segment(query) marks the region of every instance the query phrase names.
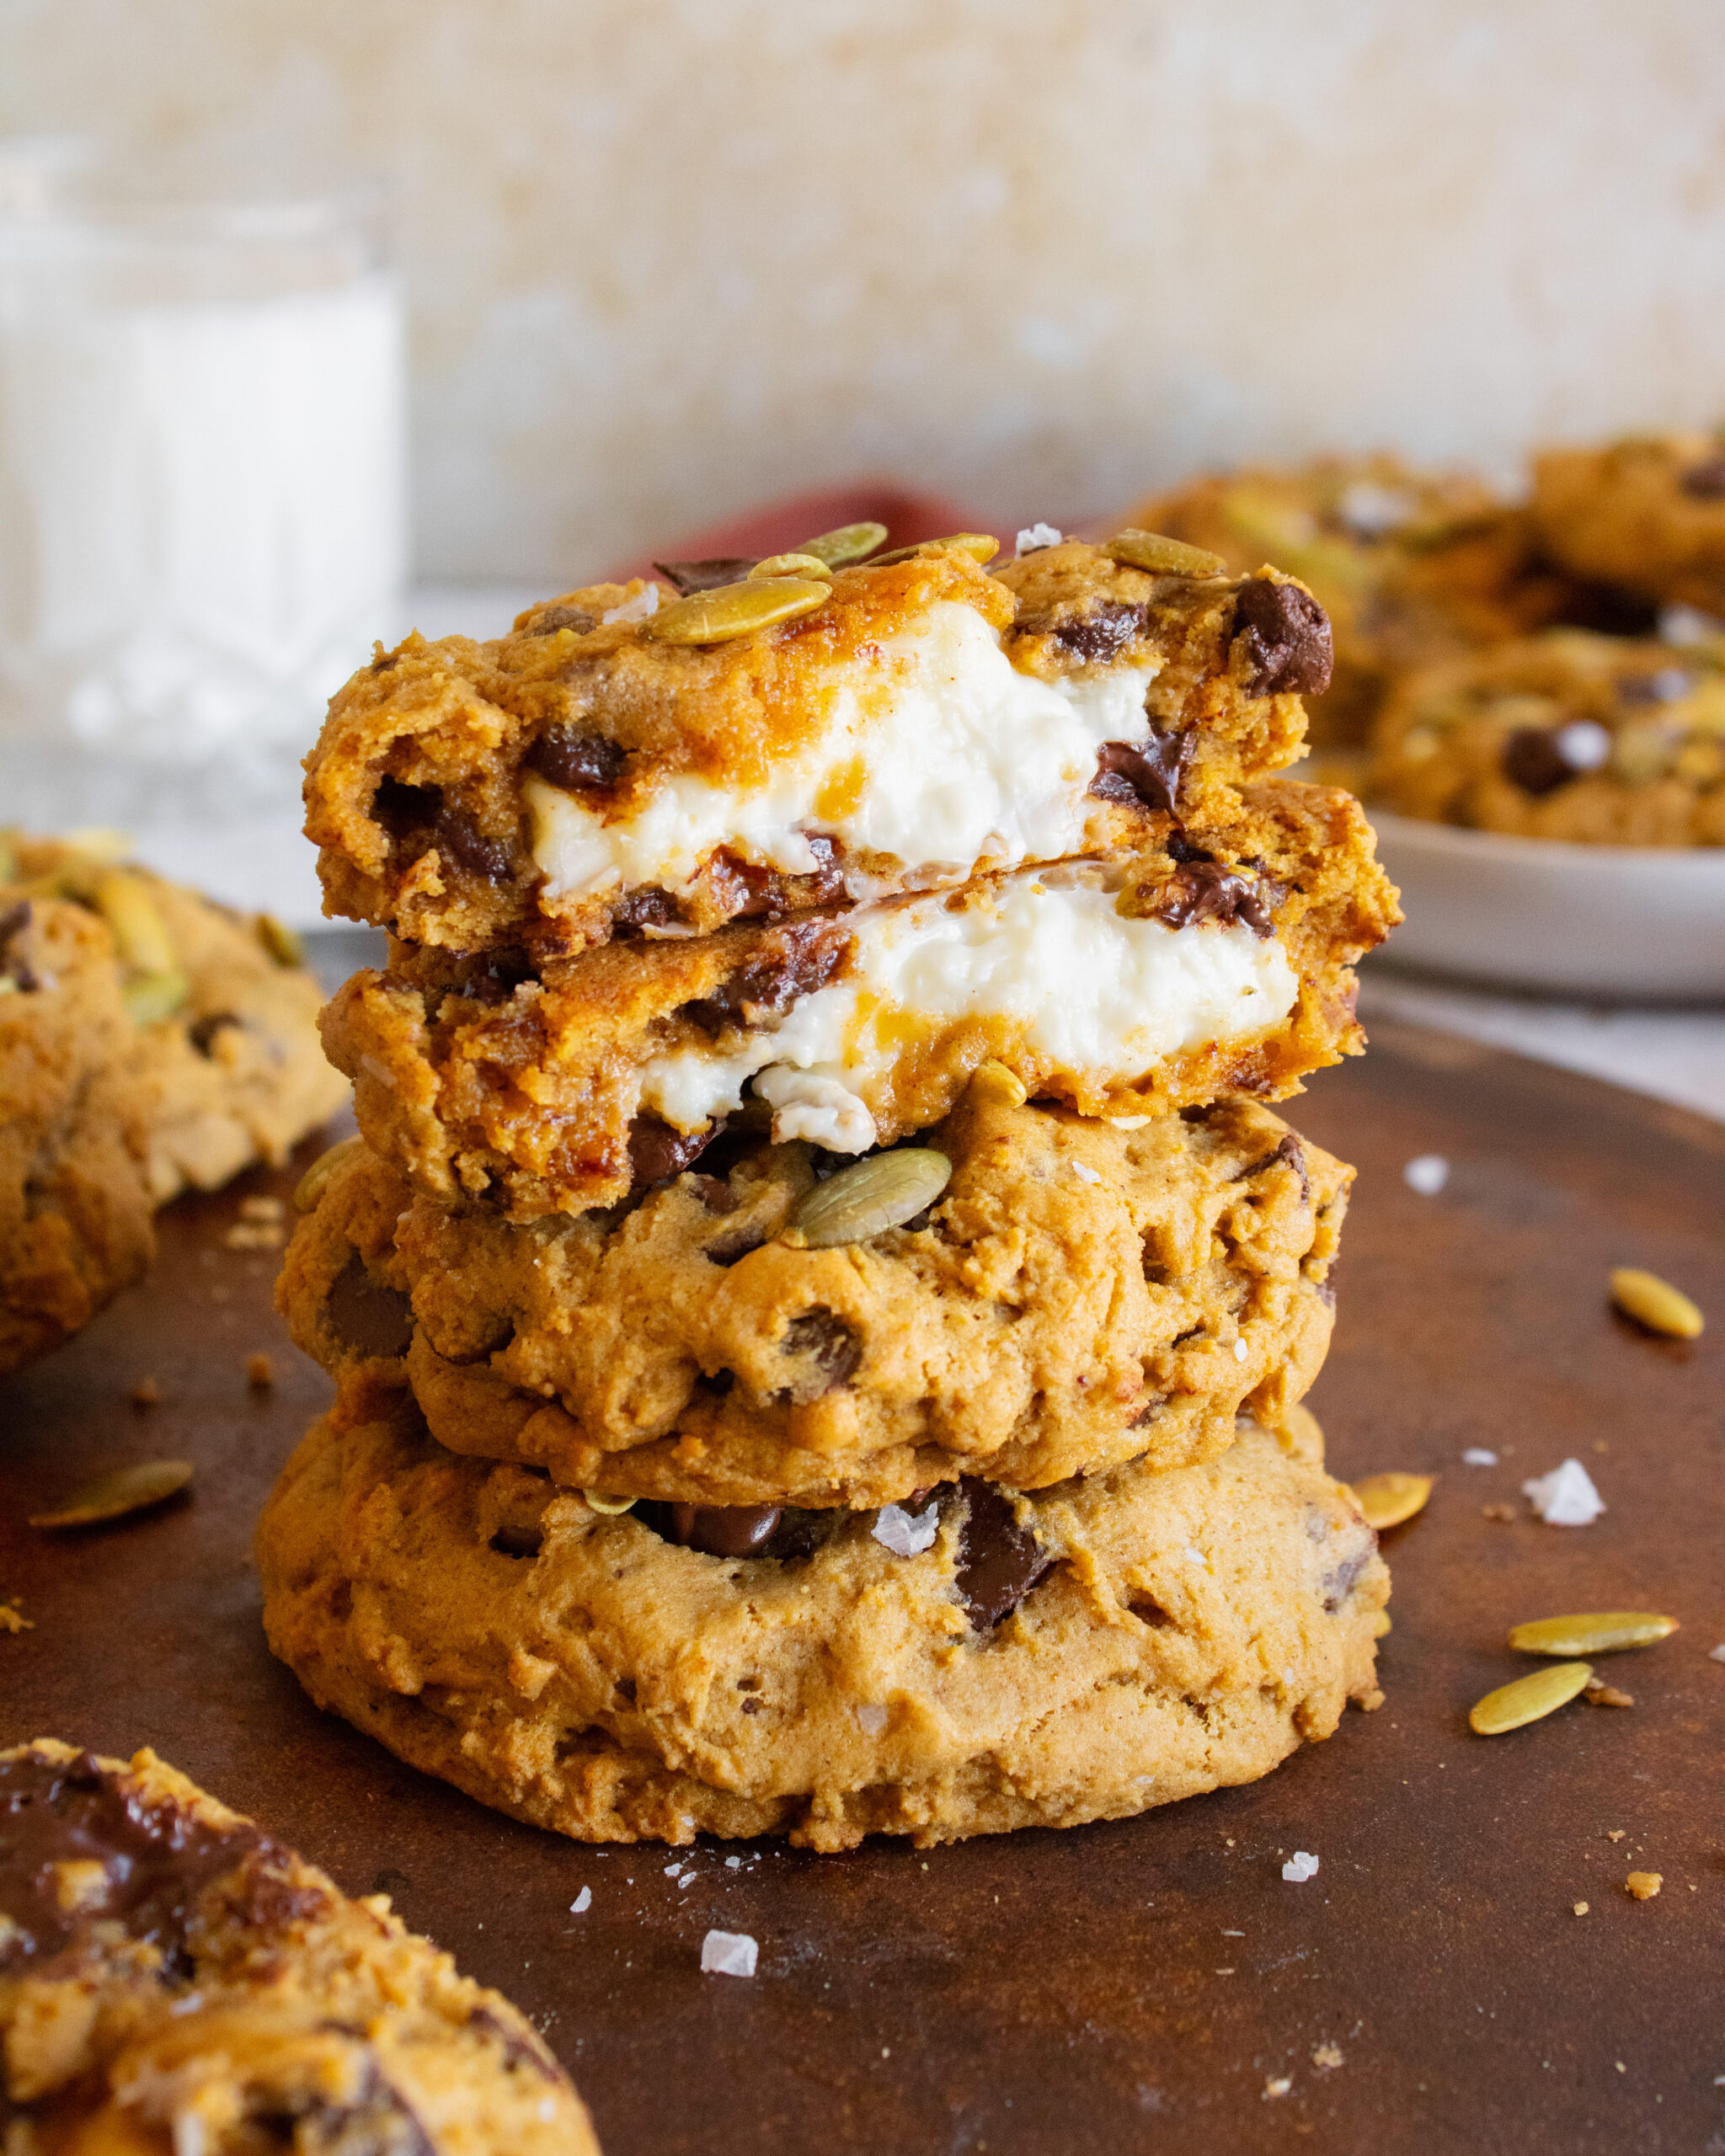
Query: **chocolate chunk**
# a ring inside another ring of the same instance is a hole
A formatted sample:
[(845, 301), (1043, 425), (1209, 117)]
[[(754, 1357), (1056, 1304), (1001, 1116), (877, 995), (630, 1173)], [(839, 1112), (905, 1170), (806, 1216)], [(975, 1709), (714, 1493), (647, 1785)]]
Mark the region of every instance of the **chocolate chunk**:
[(635, 1118), (629, 1132), (629, 1150), (632, 1175), (636, 1186), (653, 1183), (679, 1174), (702, 1153), (724, 1126), (717, 1122), (704, 1131), (687, 1134), (680, 1132), (649, 1112)]
[(494, 883), (506, 881), (511, 871), (508, 849), (482, 834), (471, 815), (457, 806), (449, 803), (441, 809), (431, 832), (438, 849), (473, 874)]
[(1725, 451), (1684, 472), (1680, 483), (1683, 491), (1692, 498), (1708, 501), (1725, 499)]
[(754, 558), (715, 558), (702, 561), (679, 563), (655, 563), (652, 565), (673, 584), (680, 595), (688, 595), (744, 579), (755, 564)]
[(1153, 1393), (1147, 1396), (1130, 1420), (1127, 1427), (1133, 1429), (1142, 1428), (1153, 1422), (1167, 1402), (1168, 1396), (1165, 1394)]
[(816, 1306), (789, 1323), (780, 1344), (785, 1355), (807, 1359), (813, 1364), (817, 1389), (811, 1391), (798, 1386), (797, 1397), (814, 1398), (841, 1385), (852, 1375), (862, 1360), (862, 1343), (851, 1327), (829, 1309)]
[(1033, 1531), (1020, 1524), (1009, 1497), (996, 1486), (978, 1477), (964, 1476), (958, 1486), (968, 1505), (960, 1532), (956, 1582), (974, 1630), (991, 1630), (1019, 1605), (1055, 1562), (1038, 1541)]
[(654, 1502), (636, 1506), (634, 1515), (668, 1541), (706, 1554), (727, 1559), (770, 1558), (783, 1561), (808, 1556), (824, 1538), (839, 1516), (772, 1506), (727, 1508)]
[(1323, 1583), (1323, 1605), (1326, 1614), (1336, 1614), (1370, 1561), (1376, 1548), (1375, 1537), (1367, 1529), (1365, 1536), (1346, 1557), (1326, 1570)]
[(593, 610), (563, 605), (551, 606), (533, 616), (525, 633), (535, 635), (549, 634), (567, 627), (584, 634), (599, 626), (601, 616)]
[(620, 744), (602, 734), (581, 731), (567, 725), (553, 725), (539, 736), (525, 759), (527, 768), (554, 787), (572, 792), (611, 786), (624, 771), (629, 751)]
[(1247, 877), (1213, 862), (1199, 861), (1181, 865), (1158, 893), (1150, 915), (1172, 928), (1183, 928), (1209, 921), (1224, 927), (1242, 921), (1260, 940), (1272, 935), (1275, 927), (1272, 907), (1281, 894), (1279, 887), (1267, 880)]
[(1088, 790), (1096, 797), (1123, 802), (1135, 802), (1154, 811), (1178, 814), (1179, 794), (1196, 745), (1195, 731), (1187, 729), (1167, 733), (1153, 731), (1146, 744), (1112, 742), (1102, 744), (1097, 752), (1098, 774)]
[(496, 1531), (490, 1539), (489, 1547), (496, 1553), (517, 1560), (537, 1557), (542, 1545), (543, 1538), (542, 1530), (537, 1527), (505, 1524)]
[(29, 926), (33, 916), (29, 900), (19, 900), (0, 912), (0, 975), (11, 980), (19, 992), (34, 992), (40, 987), (39, 979), (21, 954), (13, 953), (8, 947)]
[(1178, 864), (1207, 863), (1215, 860), (1214, 855), (1191, 844), (1181, 831), (1176, 830), (1169, 835), (1164, 842), (1164, 850), (1170, 859)]
[(628, 894), (612, 910), (611, 921), (614, 934), (625, 935), (648, 928), (680, 925), (681, 919), (681, 906), (670, 894), (655, 886), (643, 886)]
[(219, 1011), (201, 1015), (188, 1027), (188, 1038), (191, 1045), (206, 1058), (211, 1056), (216, 1035), (224, 1028), (240, 1026), (243, 1022), (237, 1014), (230, 1011)]
[(1570, 761), (1563, 749), (1564, 728), (1525, 728), (1512, 732), (1503, 742), (1499, 763), (1505, 776), (1525, 792), (1537, 798), (1548, 795), (1581, 774), (1581, 768)]
[(371, 805), (373, 816), (398, 841), (433, 846), (468, 872), (492, 882), (505, 882), (510, 873), (508, 850), (481, 832), (468, 812), (445, 801), (441, 789), (434, 786), (413, 786), (386, 775), (375, 790)]
[(716, 855), (708, 873), (712, 896), (729, 918), (778, 920), (784, 915), (840, 902), (847, 897), (844, 874), (837, 864), (836, 841), (825, 835), (809, 835), (807, 842), (819, 865), (810, 871), (793, 875), (745, 862), (724, 851)]
[(825, 985), (841, 966), (848, 940), (833, 934), (829, 923), (816, 922), (775, 931), (776, 939), (753, 963), (720, 984), (708, 996), (695, 999), (680, 1007), (681, 1012), (712, 1037), (730, 1026), (756, 1026), (770, 1017), (782, 1016), (799, 997)]
[(1298, 1138), (1294, 1133), (1289, 1131), (1269, 1153), (1252, 1165), (1241, 1170), (1234, 1180), (1248, 1180), (1279, 1163), (1284, 1163), (1294, 1169), (1300, 1177), (1302, 1204), (1310, 1204), (1311, 1187), (1303, 1149)]
[(1275, 583), (1267, 577), (1253, 577), (1242, 584), (1236, 600), (1236, 637), (1243, 643), (1247, 667), (1247, 693), (1255, 697), (1276, 693), (1319, 694), (1330, 686), (1333, 662), (1332, 634), (1327, 616), (1315, 599), (1295, 584)]
[(357, 1251), (354, 1252), (328, 1291), (323, 1305), (325, 1321), (339, 1338), (363, 1358), (395, 1358), (405, 1353), (413, 1337), (414, 1322), (409, 1296), (374, 1278)]
[(1082, 661), (1101, 664), (1111, 662), (1145, 628), (1148, 609), (1121, 601), (1102, 601), (1083, 614), (1060, 621), (1051, 632), (1053, 640)]
[(725, 1215), (735, 1211), (742, 1201), (739, 1194), (733, 1190), (728, 1181), (706, 1173), (692, 1177), (692, 1186), (706, 1211), (715, 1215)]
[[(72, 1945), (92, 1922), (119, 1922), (131, 1939), (156, 1945), (174, 1963), (186, 1961), (189, 1932), (201, 1897), (217, 1880), (233, 1874), (230, 1901), (258, 1922), (280, 1910), (302, 1917), (325, 1905), (324, 1895), (280, 1875), (291, 1862), (290, 1853), (248, 1822), (218, 1830), (170, 1801), (150, 1801), (128, 1780), (107, 1772), (86, 1752), (67, 1764), (56, 1764), (29, 1753), (0, 1764), (0, 1910), (12, 1924), (0, 1939), (0, 1970), (40, 1966)], [(61, 1908), (53, 1866), (67, 1861), (96, 1862), (105, 1874), (102, 1895), (71, 1911)]]

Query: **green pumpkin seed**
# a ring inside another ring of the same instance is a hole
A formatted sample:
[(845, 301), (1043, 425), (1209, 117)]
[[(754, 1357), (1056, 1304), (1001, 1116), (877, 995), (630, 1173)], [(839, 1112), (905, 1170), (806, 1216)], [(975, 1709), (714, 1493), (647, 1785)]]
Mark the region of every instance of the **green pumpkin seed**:
[(1206, 578), (1226, 574), (1227, 565), (1222, 557), (1172, 538), (1130, 527), (1115, 535), (1106, 543), (1105, 551), (1116, 561), (1153, 573), (1169, 574), (1194, 578)]
[(833, 571), (820, 557), (800, 552), (789, 552), (768, 557), (756, 563), (747, 573), (747, 581), (771, 578), (796, 577), (830, 581)]
[(56, 1507), (29, 1518), (31, 1527), (54, 1529), (80, 1527), (115, 1519), (159, 1503), (184, 1488), (193, 1480), (194, 1466), (184, 1460), (159, 1460), (136, 1464), (102, 1476)]
[(590, 1509), (604, 1516), (621, 1516), (632, 1509), (638, 1501), (635, 1497), (619, 1497), (605, 1495), (595, 1491), (585, 1489), (580, 1493)]
[(834, 568), (856, 562), (871, 554), (884, 543), (888, 536), (888, 528), (879, 522), (862, 521), (837, 528), (802, 543), (797, 552), (814, 557)]
[(364, 1137), (355, 1134), (334, 1145), (317, 1158), (302, 1177), (293, 1193), (294, 1209), (301, 1215), (315, 1211), (334, 1174), (366, 1149)]
[(1383, 1530), (1402, 1524), (1423, 1508), (1433, 1486), (1433, 1477), (1402, 1472), (1391, 1471), (1371, 1475), (1354, 1481), (1350, 1487), (1361, 1513), (1373, 1530)]
[(681, 646), (712, 644), (734, 640), (778, 623), (801, 618), (828, 603), (832, 587), (825, 581), (787, 577), (742, 580), (680, 599), (661, 607), (641, 623), (641, 634), (649, 639)]
[(999, 542), (991, 535), (977, 533), (959, 533), (896, 549), (874, 558), (868, 566), (876, 567), (894, 564), (916, 558), (935, 555), (953, 548), (963, 552), (981, 564), (989, 562), (999, 551)]
[(1509, 1645), (1515, 1651), (1564, 1657), (1589, 1656), (1616, 1652), (1656, 1643), (1679, 1628), (1676, 1620), (1654, 1613), (1621, 1611), (1560, 1616), (1519, 1625), (1509, 1633)]
[(143, 878), (124, 870), (109, 870), (99, 877), (93, 888), (93, 902), (107, 924), (121, 958), (130, 969), (144, 974), (167, 974), (177, 969), (177, 956), (162, 916)]
[(946, 1155), (928, 1148), (906, 1148), (873, 1155), (841, 1171), (805, 1194), (793, 1210), (780, 1241), (796, 1247), (825, 1248), (862, 1241), (900, 1225), (935, 1202), (951, 1179), (952, 1166)]
[(304, 944), (299, 936), (270, 914), (262, 912), (255, 917), (254, 931), (262, 947), (276, 964), (286, 969), (302, 966), (305, 959)]
[(1693, 1339), (1701, 1336), (1705, 1323), (1698, 1307), (1685, 1295), (1652, 1273), (1638, 1268), (1615, 1268), (1610, 1274), (1610, 1296), (1620, 1310), (1649, 1330), (1675, 1338)]
[(142, 1026), (156, 1023), (173, 1017), (184, 1005), (190, 993), (190, 983), (184, 972), (175, 969), (143, 974), (122, 984), (121, 997), (134, 1023)]
[(1504, 1733), (1548, 1716), (1583, 1692), (1593, 1673), (1589, 1663), (1575, 1660), (1539, 1670), (1494, 1690), (1478, 1701), (1468, 1716), (1474, 1732), (1483, 1735)]

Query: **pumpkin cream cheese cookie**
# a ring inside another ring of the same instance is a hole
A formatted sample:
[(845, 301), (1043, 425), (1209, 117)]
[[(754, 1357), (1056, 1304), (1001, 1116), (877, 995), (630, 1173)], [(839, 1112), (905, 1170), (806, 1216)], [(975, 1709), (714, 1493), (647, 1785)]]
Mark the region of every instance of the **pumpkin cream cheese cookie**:
[(1725, 432), (1624, 440), (1601, 449), (1550, 450), (1535, 459), (1532, 511), (1545, 543), (1553, 558), (1581, 575), (1604, 581), (1660, 605), (1687, 606), (1725, 623)]
[(1725, 637), (1688, 645), (1554, 631), (1418, 675), (1402, 685), (1384, 715), (1368, 786), (1372, 799), (1400, 814), (1519, 836), (1638, 847), (1725, 846)]
[(144, 1131), (147, 1187), (158, 1205), (187, 1187), (215, 1189), (256, 1161), (280, 1164), (296, 1141), (341, 1107), (348, 1089), (324, 1057), (316, 1028), (322, 994), (290, 936), (267, 916), (243, 916), (123, 860), (124, 841), (111, 835), (90, 835), (78, 842), (11, 835), (0, 841), (8, 883), (0, 889), (0, 901), (70, 900), (99, 918), (106, 931), (120, 996), (135, 1028), (126, 1056), (133, 1102)]
[(524, 952), (536, 967), (621, 934), (652, 940), (705, 934), (738, 917), (777, 919), (1131, 843), (1147, 816), (1184, 814), (1300, 754), (1300, 695), (1329, 679), (1329, 625), (1304, 587), (1273, 570), (1236, 579), (1215, 558), (1135, 532), (1102, 547), (1063, 543), (985, 572), (996, 542), (969, 536), (846, 567), (842, 556), (879, 542), (878, 526), (822, 536), (807, 551), (759, 563), (668, 565), (667, 577), (698, 586), (717, 568), (737, 580), (669, 600), (656, 583), (594, 585), (528, 610), (500, 639), (409, 640), (377, 657), (338, 694), (306, 770), (307, 833), (318, 846), (328, 910), (384, 925), (405, 942), (466, 952)]
[(1087, 1115), (1158, 1114), (1222, 1095), (1285, 1097), (1305, 1074), (1360, 1049), (1351, 964), (1400, 918), (1359, 804), (1342, 793), (1277, 779), (1248, 787), (1215, 825), (1197, 819), (1134, 853), (980, 878), (953, 893), (901, 898), (680, 942), (614, 942), (527, 976), (499, 963), (396, 944), (388, 971), (358, 973), (334, 999), (322, 1021), (330, 1059), (354, 1079), (358, 1122), (370, 1142), (430, 1196), (484, 1196), (519, 1219), (617, 1203), (635, 1185), (689, 1164), (745, 1107), (771, 1115), (774, 1136), (857, 1154), (938, 1122), (983, 1061), (1001, 1060), (1032, 1097), (1055, 1097)]
[(435, 1434), (450, 1449), (542, 1467), (558, 1482), (622, 1495), (722, 1505), (882, 1503), (965, 1474), (1029, 1488), (1135, 1458), (1175, 1467), (1225, 1450), (1242, 1410), (1279, 1423), (1317, 1374), (1332, 1331), (1330, 1275), (1353, 1172), (1261, 1107), (1238, 1102), (1123, 1129), (1055, 1109), (1017, 1105), (1004, 1073), (987, 1072), (948, 1119), (916, 1144), (815, 1179), (833, 1164), (803, 1145), (733, 1140), (709, 1167), (655, 1186), (633, 1208), (515, 1225), (479, 1205), (450, 1209), (419, 1196), (355, 1139), (331, 1166), (289, 1250), (277, 1296), (298, 1343), (340, 1380), (412, 1387)]
[(122, 999), (110, 939), (100, 919), (67, 900), (23, 896), (15, 887), (0, 884), (0, 1377), (22, 1367), (77, 1331), (118, 1293), (142, 1277), (153, 1253), (152, 1200), (146, 1176), (147, 1130), (129, 1070), (136, 1033)]
[(780, 1517), (774, 1540), (741, 1549), (719, 1515), (672, 1506), (606, 1513), (522, 1467), (456, 1457), (437, 1446), (401, 1397), (387, 1413), (344, 1401), (311, 1431), (286, 1470), (259, 1527), (258, 1548), (270, 1643), (313, 1696), (407, 1759), (512, 1816), (586, 1840), (779, 1833), (823, 1850), (852, 1848), (870, 1832), (906, 1833), (922, 1847), (977, 1833), (1120, 1817), (1267, 1773), (1300, 1743), (1329, 1736), (1350, 1697), (1375, 1705), (1374, 1632), (1389, 1586), (1370, 1529), (1336, 1482), (1250, 1424), (1219, 1460), (1167, 1472), (1134, 1464), (1022, 1497), (968, 1481), (915, 1506)]
[(449, 1956), (403, 1928), (382, 1895), (350, 1901), (322, 1873), (144, 1749), (126, 1763), (41, 1738), (0, 1753), (0, 2118), (8, 2156), (250, 2156), (267, 2149), (327, 2150), (371, 2156), (598, 2156), (582, 2103), (530, 2024), (502, 1996), (457, 1974)]

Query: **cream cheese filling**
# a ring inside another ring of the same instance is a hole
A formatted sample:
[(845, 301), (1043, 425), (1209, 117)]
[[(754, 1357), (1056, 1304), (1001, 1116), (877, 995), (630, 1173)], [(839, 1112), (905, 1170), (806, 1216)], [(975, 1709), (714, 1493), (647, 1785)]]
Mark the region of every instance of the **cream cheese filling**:
[(734, 1049), (692, 1045), (654, 1059), (645, 1070), (641, 1102), (680, 1130), (695, 1131), (740, 1107), (747, 1086), (773, 1106), (775, 1139), (804, 1138), (836, 1152), (862, 1152), (876, 1139), (875, 1106), (883, 1103), (907, 1040), (967, 1022), (1002, 1022), (1028, 1054), (1099, 1084), (1130, 1084), (1172, 1054), (1254, 1037), (1285, 1017), (1297, 1000), (1298, 981), (1282, 945), (1242, 924), (1178, 926), (1120, 915), (1102, 873), (1069, 868), (1054, 873), (1023, 870), (983, 899), (957, 908), (936, 897), (875, 902), (849, 916), (856, 953), (845, 979), (800, 998), (777, 1026), (749, 1032)]
[[(632, 818), (611, 821), (578, 797), (530, 774), (522, 787), (547, 897), (580, 900), (644, 883), (685, 891), (716, 847), (784, 873), (807, 873), (822, 865), (809, 837), (830, 835), (848, 852), (890, 856), (921, 882), (962, 882), (980, 869), (1060, 857), (1082, 849), (1087, 797), (1103, 742), (1148, 739), (1146, 693), (1158, 665), (1152, 661), (1050, 683), (1017, 670), (1004, 653), (998, 633), (969, 605), (937, 601), (921, 621), (834, 673), (826, 688), (826, 721), (804, 753), (774, 766), (763, 786), (743, 792), (689, 774), (670, 776)], [(857, 881), (852, 897), (879, 894)]]

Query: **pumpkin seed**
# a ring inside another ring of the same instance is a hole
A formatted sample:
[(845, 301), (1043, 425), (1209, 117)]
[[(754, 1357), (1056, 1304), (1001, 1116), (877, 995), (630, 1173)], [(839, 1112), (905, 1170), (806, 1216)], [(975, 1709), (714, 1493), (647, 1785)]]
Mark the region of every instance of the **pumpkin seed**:
[(1375, 1639), (1386, 1636), (1392, 1630), (1392, 1621), (1390, 1612), (1386, 1609), (1380, 1609), (1374, 1620), (1373, 1635)]
[(1688, 1297), (1650, 1272), (1637, 1268), (1615, 1268), (1610, 1275), (1611, 1298), (1620, 1310), (1649, 1330), (1675, 1338), (1693, 1339), (1701, 1336), (1705, 1322), (1698, 1308)]
[(842, 1170), (804, 1194), (793, 1209), (779, 1241), (795, 1247), (825, 1248), (863, 1241), (902, 1225), (936, 1201), (949, 1182), (953, 1170), (948, 1156), (928, 1148), (906, 1148), (876, 1155)]
[(302, 1177), (293, 1193), (293, 1203), (296, 1212), (304, 1215), (315, 1210), (335, 1173), (365, 1150), (366, 1140), (356, 1134), (338, 1143), (319, 1155)]
[(635, 1497), (619, 1497), (605, 1495), (592, 1490), (583, 1490), (582, 1496), (590, 1509), (605, 1516), (621, 1516), (632, 1509), (638, 1501)]
[(1663, 1875), (1656, 1872), (1636, 1870), (1627, 1874), (1625, 1882), (1625, 1891), (1636, 1900), (1644, 1902), (1658, 1895), (1663, 1885)]
[(1468, 1716), (1474, 1732), (1483, 1735), (1503, 1734), (1546, 1716), (1575, 1698), (1585, 1687), (1593, 1672), (1585, 1661), (1572, 1661), (1536, 1671), (1491, 1692), (1477, 1702)]
[(1434, 1477), (1391, 1470), (1363, 1477), (1351, 1486), (1356, 1502), (1368, 1524), (1375, 1530), (1387, 1529), (1407, 1521), (1424, 1508), (1434, 1484)]
[(1678, 1620), (1651, 1612), (1621, 1611), (1560, 1616), (1516, 1625), (1509, 1634), (1509, 1646), (1518, 1652), (1567, 1657), (1596, 1655), (1653, 1644), (1678, 1629)]
[(1022, 1107), (1028, 1098), (1028, 1091), (1022, 1081), (1005, 1063), (996, 1059), (990, 1059), (979, 1065), (969, 1081), (971, 1089), (981, 1097), (1012, 1108)]
[(1129, 527), (1107, 542), (1104, 551), (1116, 561), (1153, 573), (1174, 574), (1194, 578), (1208, 578), (1227, 573), (1227, 564), (1222, 557), (1167, 536)]
[(802, 543), (797, 552), (814, 556), (834, 568), (861, 560), (881, 546), (888, 536), (888, 528), (879, 522), (862, 521), (835, 529)]
[(747, 580), (784, 577), (797, 577), (830, 581), (832, 572), (829, 565), (819, 557), (799, 552), (790, 552), (768, 557), (757, 563), (748, 571)]
[(177, 970), (177, 956), (159, 911), (142, 878), (124, 870), (109, 870), (98, 878), (93, 892), (94, 904), (106, 922), (122, 960), (132, 969), (144, 974), (166, 974)]
[(35, 1528), (58, 1529), (99, 1524), (156, 1505), (185, 1487), (193, 1479), (194, 1467), (184, 1460), (159, 1460), (133, 1465), (104, 1475), (51, 1510), (30, 1516), (29, 1524)]
[(875, 567), (894, 564), (917, 558), (937, 554), (950, 549), (963, 551), (981, 564), (991, 560), (999, 551), (999, 542), (991, 535), (977, 533), (961, 533), (896, 549), (874, 558), (869, 566)]
[(804, 616), (826, 603), (832, 593), (828, 582), (788, 577), (742, 580), (670, 602), (643, 622), (640, 632), (647, 638), (679, 646), (711, 644), (731, 641), (772, 626)]
[(134, 1022), (141, 1026), (158, 1022), (174, 1016), (184, 1004), (190, 992), (190, 983), (185, 974), (177, 969), (138, 975), (122, 985), (121, 997)]
[(296, 933), (269, 913), (261, 913), (255, 917), (254, 930), (259, 942), (269, 956), (280, 967), (296, 968), (305, 963), (304, 943)]

